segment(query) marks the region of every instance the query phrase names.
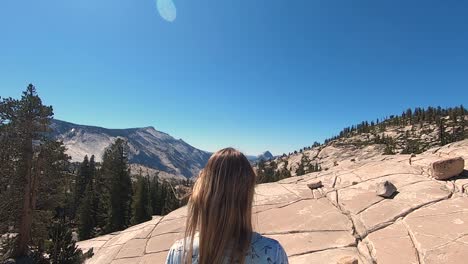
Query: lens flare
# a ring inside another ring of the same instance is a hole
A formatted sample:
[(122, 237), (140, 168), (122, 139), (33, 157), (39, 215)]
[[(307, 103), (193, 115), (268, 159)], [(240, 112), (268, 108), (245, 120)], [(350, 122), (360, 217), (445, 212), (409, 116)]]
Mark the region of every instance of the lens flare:
[(169, 22), (173, 22), (176, 18), (176, 14), (177, 14), (175, 5), (174, 4), (172, 0), (156, 0), (157, 8), (160, 15), (163, 19)]

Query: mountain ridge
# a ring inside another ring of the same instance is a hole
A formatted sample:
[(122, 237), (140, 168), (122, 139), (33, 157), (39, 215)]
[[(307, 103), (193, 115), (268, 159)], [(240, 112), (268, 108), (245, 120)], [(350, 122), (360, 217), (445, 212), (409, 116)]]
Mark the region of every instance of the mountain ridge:
[[(151, 175), (159, 174), (162, 178), (177, 178), (179, 179), (195, 177), (198, 173), (205, 165), (212, 154), (212, 152), (199, 149), (191, 145), (182, 139), (177, 139), (165, 132), (157, 130), (152, 126), (129, 128), (108, 128), (92, 125), (83, 125), (57, 119), (53, 119), (51, 125), (52, 137), (63, 142), (67, 148), (67, 154), (71, 157), (73, 162), (81, 162), (86, 154), (90, 156), (94, 154), (96, 161), (101, 161), (102, 155), (106, 147), (113, 143), (116, 138), (124, 138), (129, 144), (129, 160), (131, 171), (137, 174), (140, 170)], [(248, 159), (253, 163), (261, 159), (268, 160), (274, 157), (268, 150), (256, 156), (254, 155), (247, 155)]]
[(211, 153), (194, 147), (181, 139), (176, 139), (167, 133), (159, 131), (151, 126), (135, 128), (111, 129), (96, 126), (82, 125), (55, 119), (51, 122), (52, 137), (62, 141), (67, 148), (67, 154), (71, 156), (73, 161), (81, 161), (85, 155), (95, 155), (97, 161), (100, 161), (105, 148), (111, 144), (117, 138), (123, 138), (128, 142), (129, 150), (128, 156), (130, 164), (136, 164), (167, 173), (174, 176), (181, 176), (188, 178), (195, 176), (206, 163)]

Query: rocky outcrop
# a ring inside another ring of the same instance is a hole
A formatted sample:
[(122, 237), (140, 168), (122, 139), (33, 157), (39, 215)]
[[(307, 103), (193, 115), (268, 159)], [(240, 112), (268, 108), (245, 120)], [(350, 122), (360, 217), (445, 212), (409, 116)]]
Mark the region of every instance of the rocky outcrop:
[[(343, 163), (328, 170), (285, 179), (279, 182), (258, 185), (256, 189), (253, 218), (256, 231), (280, 241), (287, 253), (291, 264), (307, 264), (314, 263), (335, 264), (346, 259), (355, 259), (362, 264), (378, 263), (383, 264), (405, 263), (437, 264), (441, 263), (464, 264), (468, 258), (468, 176), (466, 169), (462, 174), (445, 181), (440, 181), (432, 178), (427, 168), (432, 162), (445, 158), (459, 156), (468, 159), (468, 139), (442, 147), (432, 149), (409, 160), (411, 155), (374, 156), (366, 159), (357, 156), (355, 162)], [(164, 263), (167, 252), (173, 242), (183, 236), (187, 208), (181, 208), (164, 217), (156, 216), (150, 221), (125, 230), (89, 240), (78, 242), (78, 246), (83, 249), (93, 247), (95, 254), (87, 263)], [(399, 193), (390, 200), (375, 194), (375, 186), (384, 181), (393, 182)], [(318, 181), (322, 181), (322, 188), (312, 190), (306, 185)]]

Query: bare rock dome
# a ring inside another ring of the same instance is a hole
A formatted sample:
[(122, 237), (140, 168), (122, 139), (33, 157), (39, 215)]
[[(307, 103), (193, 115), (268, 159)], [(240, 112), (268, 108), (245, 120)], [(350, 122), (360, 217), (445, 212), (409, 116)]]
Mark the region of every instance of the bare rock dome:
[[(468, 139), (439, 148), (431, 149), (415, 157), (410, 155), (379, 155), (368, 158), (357, 157), (356, 162), (341, 163), (328, 170), (285, 179), (279, 182), (257, 185), (253, 217), (256, 231), (280, 241), (284, 247), (292, 264), (327, 263), (335, 264), (344, 259), (357, 259), (359, 263), (416, 263), (435, 264), (442, 263), (463, 264), (468, 258), (468, 178), (467, 168), (459, 175), (442, 182), (431, 177), (429, 168), (432, 163), (438, 160), (450, 157), (460, 157), (468, 160)], [(94, 248), (95, 255), (86, 263), (139, 263), (164, 263), (167, 252), (173, 242), (183, 236), (186, 211), (185, 206), (165, 216), (154, 216), (152, 220), (122, 231), (77, 243), (81, 249)], [(376, 194), (375, 187), (381, 181), (391, 181), (400, 192), (392, 199), (386, 199)], [(323, 187), (312, 190), (306, 185), (321, 180)]]

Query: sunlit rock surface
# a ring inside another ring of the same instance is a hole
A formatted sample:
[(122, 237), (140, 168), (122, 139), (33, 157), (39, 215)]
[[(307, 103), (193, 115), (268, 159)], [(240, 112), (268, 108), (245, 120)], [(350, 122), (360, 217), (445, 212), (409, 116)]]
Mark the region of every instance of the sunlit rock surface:
[[(430, 150), (415, 157), (408, 155), (396, 155), (388, 156), (363, 154), (367, 158), (350, 156), (353, 162), (341, 161), (339, 165), (325, 171), (289, 178), (276, 183), (257, 185), (253, 218), (256, 231), (280, 241), (289, 255), (290, 263), (295, 264), (324, 263), (336, 263), (345, 257), (356, 257), (360, 263), (423, 263), (427, 264), (446, 263), (457, 264), (468, 263), (468, 169), (465, 161), (465, 170), (461, 175), (446, 181), (439, 181), (431, 178), (428, 169), (431, 163), (442, 158), (459, 156), (468, 161), (468, 140), (466, 140)], [(156, 216), (150, 221), (122, 231), (78, 243), (79, 247), (83, 249), (94, 248), (95, 256), (86, 263), (164, 263), (167, 252), (173, 242), (183, 236), (186, 208), (181, 208), (164, 217)], [(392, 182), (397, 188), (398, 192), (391, 200), (376, 195), (376, 184), (386, 180)], [(308, 189), (307, 184), (318, 180), (322, 181), (323, 188), (314, 190)]]

